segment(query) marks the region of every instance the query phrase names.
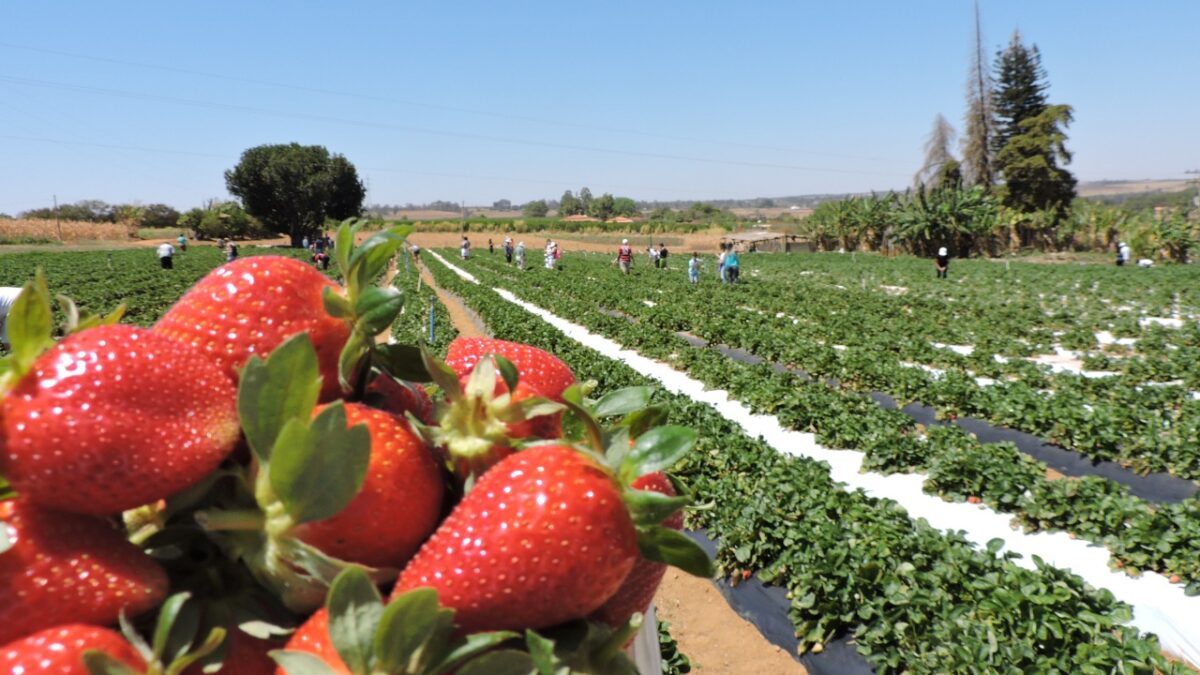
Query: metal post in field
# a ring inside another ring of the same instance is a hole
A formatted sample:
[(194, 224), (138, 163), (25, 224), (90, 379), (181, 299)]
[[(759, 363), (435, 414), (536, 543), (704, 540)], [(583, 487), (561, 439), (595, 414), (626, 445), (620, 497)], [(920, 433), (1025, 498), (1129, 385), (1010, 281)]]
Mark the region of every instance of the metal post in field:
[(429, 309), (429, 330), (428, 343), (432, 345), (435, 341), (435, 311), (432, 299)]

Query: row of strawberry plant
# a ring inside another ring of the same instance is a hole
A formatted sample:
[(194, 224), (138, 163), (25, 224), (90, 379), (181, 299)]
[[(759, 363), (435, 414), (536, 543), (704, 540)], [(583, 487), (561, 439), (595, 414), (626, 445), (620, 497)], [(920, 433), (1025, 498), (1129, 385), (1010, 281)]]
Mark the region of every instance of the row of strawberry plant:
[[(422, 344), (439, 356), (443, 356), (449, 343), (458, 335), (447, 310), (438, 300), (434, 293), (420, 278), (419, 271), (411, 259), (402, 257), (396, 260), (396, 274), (391, 284), (405, 293), (405, 305), (400, 315), (392, 325), (391, 335), (398, 343), (411, 345)], [(430, 342), (430, 313), (431, 309), (433, 313), (433, 340)]]
[[(125, 321), (144, 326), (151, 324), (201, 277), (225, 262), (225, 254), (214, 246), (193, 246), (185, 253), (176, 253), (172, 270), (161, 269), (154, 249), (148, 248), (77, 252), (38, 252), (3, 254), (0, 258), (0, 285), (19, 287), (33, 277), (38, 268), (44, 270), (49, 286), (57, 292), (70, 297), (84, 308), (113, 308), (122, 301), (127, 305)], [(299, 249), (245, 247), (240, 252), (242, 256), (265, 255), (279, 255), (307, 259), (307, 252)]]
[[(684, 470), (698, 497), (712, 507), (689, 514), (690, 526), (706, 528), (719, 539), (717, 562), (723, 574), (740, 577), (754, 572), (765, 581), (787, 588), (792, 598), (790, 614), (803, 647), (812, 647), (840, 634), (854, 633), (856, 647), (879, 672), (971, 672), (992, 668), (1019, 671), (1107, 672), (1120, 667), (1132, 672), (1184, 672), (1161, 657), (1157, 640), (1122, 625), (1130, 612), (1106, 591), (1087, 588), (1079, 578), (1034, 560), (1036, 570), (1023, 569), (1006, 556), (976, 549), (960, 536), (938, 532), (922, 521), (914, 522), (897, 504), (840, 489), (831, 479), (826, 466), (813, 460), (783, 456), (705, 406), (680, 395), (659, 394), (673, 421), (698, 429), (702, 438)], [(466, 299), (496, 333), (546, 348), (567, 361), (580, 376), (597, 379), (603, 388), (648, 383), (647, 379), (617, 361), (601, 356), (481, 286), (465, 283), (440, 265), (431, 265), (439, 284)], [(642, 347), (663, 344), (658, 334), (645, 332)]]
[[(1045, 465), (1019, 452), (1012, 444), (983, 444), (956, 427), (922, 430), (909, 418), (898, 411), (882, 409), (866, 396), (775, 371), (767, 364), (747, 366), (707, 349), (696, 347), (655, 324), (653, 311), (637, 324), (595, 311), (597, 302), (605, 302), (602, 284), (586, 277), (534, 273), (504, 278), (504, 284), (527, 297), (534, 297), (551, 309), (646, 355), (666, 360), (714, 388), (726, 389), (756, 411), (775, 415), (792, 429), (815, 432), (824, 445), (865, 451), (865, 467), (885, 472), (927, 472), (926, 491), (953, 500), (980, 500), (1001, 511), (1014, 514), (1026, 530), (1063, 530), (1108, 548), (1115, 566), (1135, 575), (1147, 569), (1187, 582), (1188, 593), (1200, 592), (1200, 497), (1173, 504), (1153, 505), (1129, 494), (1124, 487), (1101, 477), (1061, 480), (1047, 479)], [(473, 262), (465, 266), (489, 281), (497, 279), (490, 265)]]
[[(1100, 459), (1110, 459), (1140, 471), (1171, 470), (1186, 478), (1200, 476), (1200, 453), (1192, 440), (1200, 433), (1200, 401), (1193, 400), (1183, 386), (1136, 388), (1126, 378), (1090, 379), (1067, 375), (1047, 376), (1027, 361), (998, 364), (990, 357), (974, 356), (976, 365), (968, 366), (967, 358), (930, 346), (921, 323), (905, 319), (907, 305), (896, 305), (897, 299), (849, 290), (816, 300), (809, 297), (802, 309), (792, 309), (803, 321), (767, 301), (778, 290), (759, 284), (723, 289), (720, 298), (713, 298), (704, 288), (692, 290), (681, 275), (663, 275), (651, 270), (632, 276), (634, 293), (630, 293), (630, 279), (617, 275), (597, 256), (570, 256), (571, 274), (588, 278), (588, 294), (600, 304), (669, 329), (691, 332), (709, 341), (745, 349), (762, 358), (799, 367), (817, 376), (836, 378), (847, 386), (863, 390), (880, 389), (904, 401), (918, 400), (934, 407), (946, 416), (971, 415), (982, 417), (996, 424), (1043, 436), (1046, 440)], [(923, 362), (936, 359), (950, 371), (938, 377), (903, 364), (911, 358)], [(508, 273), (495, 261), (473, 261), (501, 274)], [(996, 381), (985, 387), (975, 382), (974, 375), (987, 375)], [(746, 315), (747, 304), (768, 307), (762, 314)], [(915, 315), (933, 314), (929, 303), (917, 306)], [(1019, 368), (1021, 379), (1013, 383), (1006, 378)], [(1040, 392), (1053, 387), (1053, 396)], [(986, 345), (975, 352), (983, 355)]]

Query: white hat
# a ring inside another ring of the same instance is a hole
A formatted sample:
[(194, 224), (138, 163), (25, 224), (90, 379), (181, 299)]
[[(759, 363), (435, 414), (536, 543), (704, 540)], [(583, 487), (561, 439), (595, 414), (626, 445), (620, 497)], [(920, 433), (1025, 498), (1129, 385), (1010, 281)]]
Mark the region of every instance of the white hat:
[(622, 239), (622, 244), (628, 244), (628, 239)]
[(942, 256), (947, 255), (947, 248), (945, 247), (941, 247), (938, 251), (938, 255)]

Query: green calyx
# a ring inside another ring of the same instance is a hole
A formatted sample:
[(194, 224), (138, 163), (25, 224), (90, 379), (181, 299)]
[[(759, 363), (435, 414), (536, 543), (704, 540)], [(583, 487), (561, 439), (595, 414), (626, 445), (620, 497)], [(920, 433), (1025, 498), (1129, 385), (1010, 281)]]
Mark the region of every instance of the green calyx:
[[(50, 292), (43, 272), (39, 267), (34, 278), (25, 284), (6, 318), (7, 331), (11, 349), (10, 353), (0, 360), (0, 393), (7, 392), (28, 372), (39, 356), (54, 345), (54, 318)], [(82, 313), (72, 299), (60, 294), (57, 299), (66, 319), (60, 330), (65, 336), (91, 327), (117, 323), (124, 314), (125, 308), (123, 304), (106, 316)]]
[[(160, 608), (151, 641), (147, 642), (128, 621), (122, 612), (120, 619), (121, 632), (146, 663), (145, 675), (178, 675), (191, 665), (204, 659), (218, 650), (227, 635), (224, 627), (213, 627), (206, 632), (202, 630), (201, 613), (196, 603), (191, 600), (189, 593), (178, 593), (169, 597)], [(136, 671), (103, 651), (89, 650), (83, 654), (84, 663), (91, 675), (136, 675)], [(203, 639), (196, 641), (201, 634)]]
[[(676, 481), (677, 496), (671, 496), (652, 491), (635, 489), (630, 486), (642, 476), (671, 468), (683, 459), (694, 446), (697, 436), (693, 430), (677, 426), (661, 425), (666, 416), (662, 408), (651, 404), (653, 389), (649, 387), (631, 387), (613, 391), (597, 400), (588, 400), (582, 386), (574, 385), (564, 392), (564, 401), (583, 428), (584, 434), (593, 451), (601, 456), (621, 487), (623, 500), (635, 525), (639, 550), (643, 558), (677, 567), (695, 576), (710, 577), (715, 573), (711, 560), (701, 547), (684, 534), (661, 525), (664, 520), (692, 503), (691, 495)], [(615, 423), (603, 427), (600, 418), (616, 418)]]
[[(454, 610), (439, 606), (436, 590), (427, 588), (415, 589), (400, 596), (385, 606), (377, 587), (363, 569), (351, 566), (339, 574), (330, 587), (326, 602), (329, 638), (342, 661), (351, 673), (365, 675), (436, 675), (457, 671), (465, 663), (519, 635), (503, 631), (456, 637), (453, 622)], [(271, 656), (291, 675), (325, 674), (333, 672), (329, 666), (310, 654), (283, 650), (271, 652)]]
[[(434, 447), (443, 448), (452, 470), (465, 480), (481, 475), (501, 458), (505, 451), (516, 449), (521, 440), (510, 437), (512, 426), (534, 418), (563, 411), (564, 406), (542, 397), (530, 397), (514, 401), (511, 392), (516, 389), (518, 381), (517, 371), (508, 360), (495, 356), (481, 359), (472, 371), (465, 387), (461, 386), (457, 376), (449, 367), (423, 352), (427, 371), (446, 396), (447, 401), (438, 417), (438, 426), (420, 428), (421, 432)], [(506, 382), (506, 392), (496, 395), (496, 379), (498, 375)]]
[[(287, 607), (296, 611), (308, 611), (319, 605), (331, 581), (347, 564), (297, 540), (291, 532), (298, 525), (331, 517), (345, 508), (362, 489), (370, 459), (371, 439), (365, 423), (348, 428), (344, 403), (334, 402), (313, 417), (321, 383), (316, 354), (306, 333), (286, 340), (264, 360), (253, 356), (242, 371), (238, 393), (238, 409), (243, 431), (256, 463), (247, 481), (254, 485), (216, 508), (196, 512), (196, 521), (247, 564), (261, 583), (277, 591)], [(395, 570), (372, 570), (378, 580), (394, 577)]]
[(344, 319), (351, 324), (351, 334), (339, 357), (339, 383), (345, 392), (356, 386), (361, 390), (365, 385), (364, 368), (369, 368), (371, 363), (384, 368), (395, 361), (394, 355), (381, 352), (375, 341), (377, 335), (391, 326), (404, 304), (403, 293), (391, 286), (374, 286), (376, 280), (382, 276), (398, 250), (404, 245), (406, 236), (411, 230), (411, 226), (398, 226), (376, 233), (360, 244), (355, 244), (356, 236), (365, 222), (358, 219), (348, 219), (341, 223), (335, 237), (334, 258), (345, 284), (344, 291), (325, 290), (323, 300), (326, 311), (333, 317)]

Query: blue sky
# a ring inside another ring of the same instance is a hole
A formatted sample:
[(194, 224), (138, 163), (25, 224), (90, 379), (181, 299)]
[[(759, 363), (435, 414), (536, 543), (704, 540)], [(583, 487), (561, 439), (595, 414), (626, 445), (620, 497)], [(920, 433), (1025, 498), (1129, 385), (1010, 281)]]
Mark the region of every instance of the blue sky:
[[(923, 142), (939, 112), (961, 131), (973, 20), (970, 0), (839, 2), (198, 2), (47, 2), (4, 0), (0, 7), (0, 212), (12, 213), (58, 201), (165, 202), (184, 209), (226, 194), (223, 176), (246, 148), (266, 143), (320, 144), (351, 159), (368, 185), (368, 203), (419, 203), (440, 199), (474, 204), (552, 198), (580, 187), (643, 199), (735, 198), (904, 188), (921, 161)], [(988, 59), (1017, 29), (1041, 50), (1053, 101), (1076, 107), (1069, 144), (1080, 180), (1178, 178), (1200, 164), (1200, 3), (1192, 1), (981, 0), (983, 32)]]

